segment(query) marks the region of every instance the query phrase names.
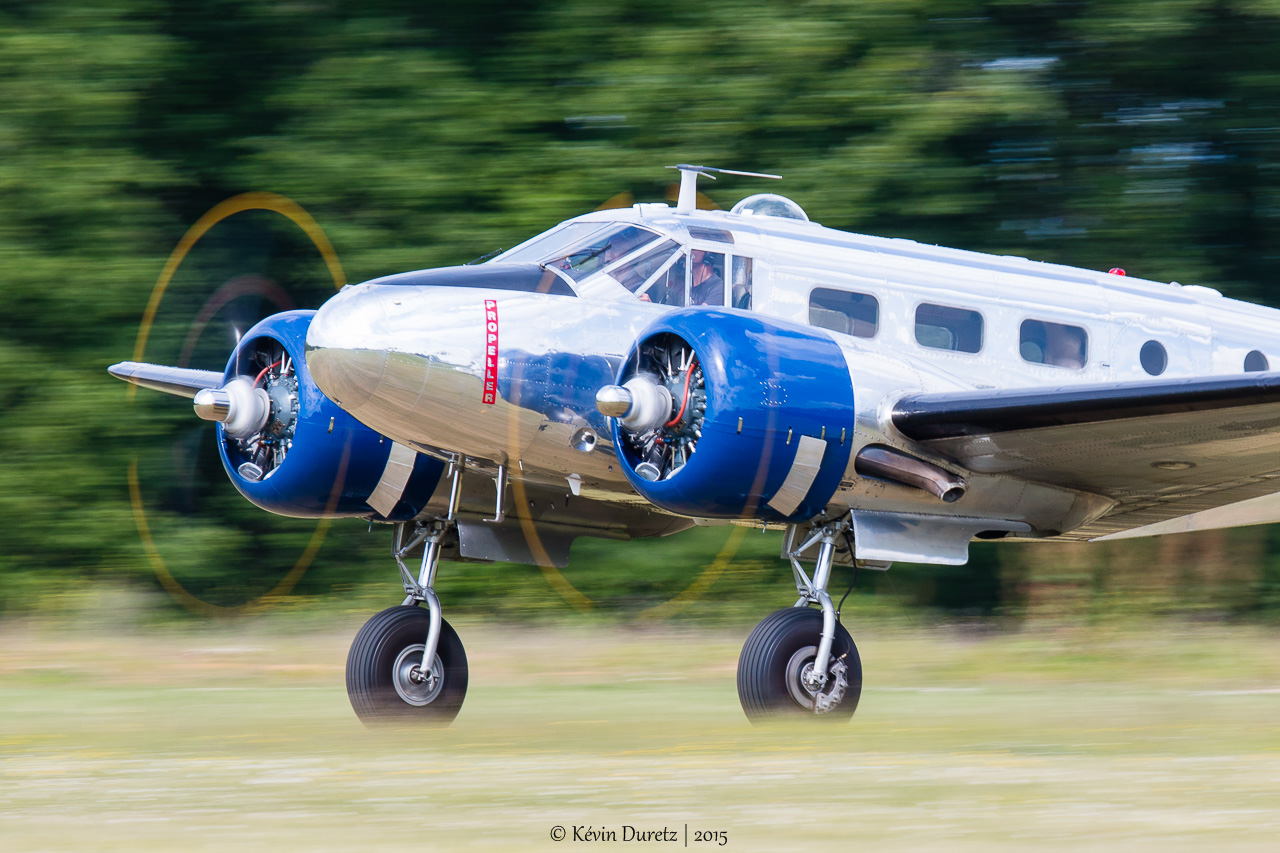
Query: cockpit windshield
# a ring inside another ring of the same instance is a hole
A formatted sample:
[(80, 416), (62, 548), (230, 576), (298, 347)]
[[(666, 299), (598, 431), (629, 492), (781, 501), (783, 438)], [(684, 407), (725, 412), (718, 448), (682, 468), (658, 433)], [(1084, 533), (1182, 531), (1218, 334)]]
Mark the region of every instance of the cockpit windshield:
[[(680, 243), (642, 226), (616, 222), (571, 222), (535, 238), (527, 243), (492, 260), (498, 263), (537, 263), (570, 279), (580, 295), (617, 300), (628, 292), (641, 301), (680, 306), (689, 300), (687, 252)], [(694, 285), (694, 304), (724, 304), (723, 290), (717, 291), (709, 301), (696, 287), (706, 287), (700, 279)], [(725, 254), (713, 253), (719, 261), (715, 282), (724, 282)]]
[(565, 248), (598, 231), (602, 231), (609, 226), (605, 223), (593, 222), (572, 222), (547, 232), (534, 238), (525, 244), (494, 258), (489, 262), (506, 263), (526, 263), (541, 262), (564, 254)]
[(638, 226), (622, 223), (574, 222), (536, 238), (525, 245), (495, 258), (495, 262), (506, 263), (535, 262), (559, 269), (577, 281), (659, 239), (658, 233)]
[(568, 250), (547, 261), (547, 266), (555, 266), (563, 270), (577, 282), (581, 279), (644, 246), (658, 239), (659, 235), (651, 231), (632, 225), (614, 225), (602, 231), (589, 235), (570, 246)]

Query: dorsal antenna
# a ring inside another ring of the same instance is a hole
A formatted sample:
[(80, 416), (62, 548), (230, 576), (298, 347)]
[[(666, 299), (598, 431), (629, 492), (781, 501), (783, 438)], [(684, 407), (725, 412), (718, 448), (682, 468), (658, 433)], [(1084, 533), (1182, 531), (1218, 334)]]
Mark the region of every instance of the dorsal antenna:
[(781, 175), (718, 168), (687, 164), (678, 164), (667, 168), (678, 169), (681, 173), (681, 180), (677, 205), (675, 209), (675, 213), (690, 213), (696, 210), (697, 180), (700, 175), (716, 180), (715, 174), (721, 174), (773, 179), (782, 179)]

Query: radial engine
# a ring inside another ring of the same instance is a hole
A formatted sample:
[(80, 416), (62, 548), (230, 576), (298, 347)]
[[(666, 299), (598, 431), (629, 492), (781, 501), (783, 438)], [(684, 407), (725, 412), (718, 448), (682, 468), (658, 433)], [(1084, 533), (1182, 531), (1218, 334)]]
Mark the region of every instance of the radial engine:
[[(356, 517), (379, 516), (367, 503), (383, 474), (393, 443), (347, 414), (321, 392), (312, 379), (305, 363), (305, 337), (314, 312), (299, 310), (269, 316), (244, 334), (228, 361), (222, 386), (198, 391), (193, 402), (197, 416), (217, 422), (218, 446), (225, 469), (237, 489), (251, 502), (272, 513), (297, 517)], [(443, 463), (419, 452), (407, 483), (388, 520), (403, 520), (415, 517), (429, 501), (443, 471)]]
[(854, 390), (846, 360), (832, 339), (819, 330), (755, 315), (693, 308), (667, 313), (640, 335), (618, 373), (617, 383), (598, 392), (597, 407), (613, 419), (613, 437), (626, 477), (639, 494), (659, 507), (685, 515), (795, 522), (811, 518), (823, 509), (834, 494), (848, 465), (854, 429)]

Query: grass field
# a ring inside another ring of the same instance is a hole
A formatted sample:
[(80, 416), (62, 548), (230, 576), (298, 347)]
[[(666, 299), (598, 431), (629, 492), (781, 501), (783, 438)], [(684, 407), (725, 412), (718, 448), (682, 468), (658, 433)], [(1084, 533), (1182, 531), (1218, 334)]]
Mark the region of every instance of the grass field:
[[(851, 724), (752, 729), (740, 714), (734, 684), (737, 652), (750, 625), (715, 630), (580, 624), (516, 628), (479, 621), (458, 623), (472, 666), (471, 690), (459, 719), (447, 730), (368, 731), (351, 714), (342, 684), (346, 647), (364, 615), (325, 620), (295, 617), (124, 630), (90, 622), (82, 625), (9, 624), (0, 637), (0, 850), (423, 850), (565, 849), (589, 846), (682, 849), (714, 847), (694, 840), (695, 830), (727, 832), (726, 850), (1275, 849), (1280, 845), (1280, 631), (1153, 624), (1144, 629), (1058, 628), (997, 635), (883, 625), (854, 626), (867, 674), (861, 708)], [(624, 827), (675, 829), (676, 842), (623, 842)], [(574, 825), (618, 832), (618, 842), (573, 841)], [(556, 826), (567, 827), (568, 841), (550, 839)]]

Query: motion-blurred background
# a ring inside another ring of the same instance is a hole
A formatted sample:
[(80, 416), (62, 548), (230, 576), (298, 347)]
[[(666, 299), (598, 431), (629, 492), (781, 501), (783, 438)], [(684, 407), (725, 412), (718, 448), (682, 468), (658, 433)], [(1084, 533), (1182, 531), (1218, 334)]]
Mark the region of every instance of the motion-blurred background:
[[(691, 162), (784, 174), (780, 185), (724, 180), (702, 188), (722, 208), (753, 191), (776, 190), (799, 200), (814, 220), (832, 227), (1215, 287), (1234, 297), (1280, 305), (1280, 3), (1252, 0), (1119, 3), (920, 0), (498, 2), (51, 0), (0, 3), (0, 601), (0, 615), (57, 610), (96, 590), (127, 590), (143, 615), (183, 612), (163, 591), (140, 540), (127, 475), (137, 462), (139, 504), (158, 553), (176, 580), (208, 602), (234, 606), (270, 591), (298, 562), (316, 526), (267, 516), (241, 500), (219, 471), (211, 435), (180, 401), (141, 393), (133, 403), (105, 366), (132, 356), (144, 307), (174, 243), (213, 204), (248, 190), (280, 192), (303, 205), (329, 234), (351, 282), (407, 269), (462, 263), (604, 204), (663, 200), (671, 191), (670, 163)], [(975, 546), (968, 568), (904, 567), (856, 579), (854, 605), (915, 608), (925, 618), (1016, 621), (1040, 616), (1098, 618), (1157, 612), (1273, 622), (1280, 617), (1280, 528), (1255, 528), (1102, 546)], [(334, 286), (314, 248), (292, 224), (271, 213), (246, 213), (217, 224), (183, 262), (158, 311), (146, 359), (220, 369), (234, 331), (285, 302), (314, 308)], [(600, 612), (631, 618), (672, 598), (723, 555), (706, 591), (663, 613), (682, 619), (736, 618), (789, 604), (790, 572), (777, 558), (777, 536), (709, 529), (645, 544), (580, 541), (565, 577)], [(288, 605), (368, 597), (369, 612), (398, 598), (387, 530), (335, 523)], [(555, 616), (574, 607), (535, 567), (444, 566), (439, 587), (450, 613)], [(209, 302), (233, 281), (268, 282), (223, 305)]]

